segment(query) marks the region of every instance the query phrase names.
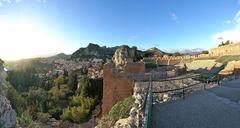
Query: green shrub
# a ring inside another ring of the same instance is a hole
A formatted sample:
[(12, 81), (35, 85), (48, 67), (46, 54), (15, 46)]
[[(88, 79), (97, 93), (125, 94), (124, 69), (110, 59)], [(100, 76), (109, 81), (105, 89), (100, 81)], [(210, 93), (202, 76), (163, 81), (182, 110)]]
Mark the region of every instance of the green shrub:
[(69, 107), (66, 109), (64, 111), (61, 117), (63, 120), (69, 120), (76, 123), (81, 123), (87, 120), (89, 116), (90, 109), (86, 109), (80, 106), (78, 107)]
[(118, 120), (122, 118), (125, 118), (129, 116), (130, 109), (131, 109), (134, 103), (134, 99), (133, 97), (129, 97), (127, 98), (122, 101), (117, 102), (111, 109), (108, 114), (109, 115), (109, 119), (114, 123)]
[(91, 98), (87, 97), (77, 96), (73, 96), (71, 101), (70, 102), (70, 107), (69, 107), (66, 109), (64, 111), (61, 117), (61, 119), (65, 120), (69, 120), (76, 123), (81, 123), (87, 120), (89, 117), (91, 113), (91, 112), (96, 104), (96, 99)]
[(157, 68), (157, 64), (153, 63), (145, 63), (145, 68), (148, 69), (152, 69)]
[(33, 122), (32, 118), (29, 114), (25, 113), (24, 112), (21, 116), (17, 117), (17, 124), (22, 127), (31, 128), (35, 128), (35, 126)]
[(77, 91), (78, 94), (83, 97), (88, 97), (95, 98), (97, 97), (100, 101), (102, 98), (103, 84), (103, 80), (101, 79), (90, 79), (86, 76), (84, 76), (80, 81), (80, 86)]
[(48, 113), (43, 113), (39, 112), (38, 114), (37, 112), (37, 120), (39, 120), (41, 122), (47, 122), (49, 120), (50, 116)]
[(7, 90), (7, 97), (9, 100), (14, 110), (16, 110), (17, 114), (22, 114), (22, 113), (24, 109), (25, 104), (23, 103), (25, 103), (25, 99), (11, 86), (9, 86)]
[(205, 50), (200, 53), (202, 54), (209, 54), (209, 51)]
[(56, 108), (51, 109), (47, 112), (51, 115), (51, 117), (59, 120), (61, 115), (62, 115), (63, 112), (61, 108), (60, 107), (56, 107)]
[(96, 121), (98, 122), (97, 128), (110, 128), (114, 123), (110, 120), (109, 116), (103, 116), (100, 120)]

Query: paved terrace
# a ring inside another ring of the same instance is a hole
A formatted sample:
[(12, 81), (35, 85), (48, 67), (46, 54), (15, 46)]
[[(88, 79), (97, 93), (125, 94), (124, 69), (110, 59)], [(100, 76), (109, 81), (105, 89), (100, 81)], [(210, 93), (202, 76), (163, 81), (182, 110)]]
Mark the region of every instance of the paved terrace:
[(203, 91), (195, 92), (188, 96), (184, 100), (182, 99), (178, 100), (160, 104), (154, 104), (152, 114), (152, 127), (155, 128), (240, 128), (240, 80), (234, 80), (236, 81), (231, 81), (227, 83), (222, 84), (222, 86), (216, 87), (209, 90)]

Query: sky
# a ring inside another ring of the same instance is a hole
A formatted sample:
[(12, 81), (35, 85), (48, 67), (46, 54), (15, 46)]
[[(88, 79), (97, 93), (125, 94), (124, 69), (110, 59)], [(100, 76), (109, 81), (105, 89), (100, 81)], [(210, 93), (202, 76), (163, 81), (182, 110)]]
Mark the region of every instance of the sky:
[(199, 48), (208, 49), (217, 46), (218, 43), (227, 40), (240, 41), (240, 0), (0, 0), (0, 58), (7, 60), (11, 60), (34, 57), (52, 55), (63, 52), (68, 54), (72, 53), (81, 47), (85, 47), (90, 43), (96, 43), (102, 46), (108, 46), (108, 47), (126, 44), (130, 46), (136, 46), (140, 49), (145, 50), (152, 47), (156, 47), (163, 50), (194, 48)]

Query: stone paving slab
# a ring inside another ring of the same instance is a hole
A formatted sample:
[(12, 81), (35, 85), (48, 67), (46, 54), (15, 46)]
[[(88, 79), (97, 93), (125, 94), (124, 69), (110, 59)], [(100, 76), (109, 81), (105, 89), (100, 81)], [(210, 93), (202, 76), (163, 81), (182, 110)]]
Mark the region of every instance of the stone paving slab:
[(224, 83), (223, 82), (223, 86), (235, 88), (240, 88), (240, 80), (235, 80), (231, 81), (228, 82)]
[(209, 90), (207, 90), (216, 94), (216, 95), (221, 97), (226, 98), (230, 100), (235, 102), (239, 102), (240, 100), (240, 88), (236, 88), (225, 86), (221, 86), (219, 87), (213, 88)]
[[(202, 91), (196, 92), (189, 96), (184, 100), (178, 100), (173, 102), (158, 104), (153, 105), (152, 120), (152, 127), (155, 128), (240, 128), (240, 104), (237, 102), (231, 102), (236, 98), (237, 94), (230, 94), (233, 93), (238, 93), (239, 89), (236, 91), (233, 89), (225, 87), (218, 87), (213, 91)], [(237, 81), (235, 84), (239, 84)], [(226, 89), (226, 94), (225, 92)]]

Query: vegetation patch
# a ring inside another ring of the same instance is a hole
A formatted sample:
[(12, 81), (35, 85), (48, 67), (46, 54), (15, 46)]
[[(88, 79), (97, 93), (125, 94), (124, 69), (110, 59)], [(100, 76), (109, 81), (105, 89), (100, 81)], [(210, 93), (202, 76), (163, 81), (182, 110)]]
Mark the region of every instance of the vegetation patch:
[(129, 115), (130, 109), (133, 107), (135, 99), (133, 97), (129, 97), (127, 98), (122, 101), (117, 102), (111, 109), (109, 112), (109, 118), (113, 123), (114, 121), (114, 123), (118, 120), (122, 118), (127, 118)]
[(145, 66), (146, 69), (152, 69), (157, 68), (158, 64), (157, 66), (156, 61), (155, 59), (148, 58), (144, 58)]

